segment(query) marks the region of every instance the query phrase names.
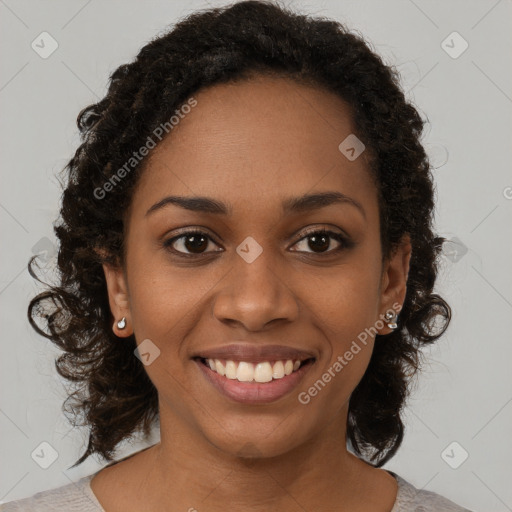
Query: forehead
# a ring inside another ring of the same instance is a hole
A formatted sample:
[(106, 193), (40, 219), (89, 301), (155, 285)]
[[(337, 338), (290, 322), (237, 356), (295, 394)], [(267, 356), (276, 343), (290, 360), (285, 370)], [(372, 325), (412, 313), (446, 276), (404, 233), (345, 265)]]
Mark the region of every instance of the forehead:
[(193, 95), (197, 103), (152, 151), (135, 193), (132, 208), (144, 212), (153, 204), (167, 194), (214, 196), (221, 200), (248, 210), (255, 210), (279, 203), (283, 197), (296, 196), (316, 190), (338, 190), (347, 195), (355, 196), (360, 202), (376, 200), (376, 191), (370, 177), (365, 153), (351, 162), (339, 149), (340, 143), (353, 134), (354, 126), (350, 106), (336, 95), (321, 88), (299, 84), (287, 78), (267, 77), (256, 77), (249, 80), (217, 85), (204, 89)]

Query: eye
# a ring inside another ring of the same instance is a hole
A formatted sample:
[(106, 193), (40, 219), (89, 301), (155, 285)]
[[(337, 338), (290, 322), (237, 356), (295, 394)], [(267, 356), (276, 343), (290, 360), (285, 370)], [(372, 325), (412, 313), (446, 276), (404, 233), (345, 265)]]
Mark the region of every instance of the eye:
[(206, 232), (199, 230), (191, 229), (183, 233), (164, 242), (164, 246), (173, 252), (185, 257), (204, 254), (206, 252), (220, 252), (218, 251), (205, 251), (209, 246), (209, 242), (214, 242)]
[[(307, 232), (305, 236), (294, 245), (300, 245), (301, 243), (311, 249), (313, 253), (321, 254), (326, 253), (334, 253), (346, 248), (351, 247), (351, 243), (345, 236), (340, 233), (324, 229), (317, 229)], [(338, 242), (338, 248), (330, 249), (332, 241), (332, 238)], [(309, 251), (298, 251), (296, 252), (307, 252)]]
[[(198, 229), (190, 229), (177, 236), (171, 238), (163, 243), (163, 246), (180, 257), (193, 257), (214, 252), (222, 252), (224, 249), (214, 250), (207, 250), (210, 246), (210, 242), (217, 245), (206, 232)], [(311, 252), (315, 254), (331, 254), (353, 246), (353, 244), (348, 237), (338, 232), (330, 230), (316, 228), (308, 231), (294, 246), (305, 244), (312, 251), (294, 249), (293, 252)], [(338, 241), (338, 247), (333, 249), (331, 246), (333, 240)]]

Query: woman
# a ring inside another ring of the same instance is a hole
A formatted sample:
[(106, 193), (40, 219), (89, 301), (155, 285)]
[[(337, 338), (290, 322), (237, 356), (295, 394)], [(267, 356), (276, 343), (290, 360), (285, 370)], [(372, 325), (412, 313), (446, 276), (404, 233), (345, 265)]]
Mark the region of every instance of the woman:
[[(249, 1), (193, 14), (143, 48), (134, 62), (114, 71), (106, 98), (82, 111), (77, 119), (84, 141), (66, 167), (69, 174), (56, 233), (60, 241), (59, 264), (62, 282), (31, 300), (28, 316), (33, 327), (65, 351), (57, 363), (59, 374), (76, 383), (70, 418), (78, 426), (80, 413), (90, 431), (87, 449), (74, 466), (97, 454), (111, 464), (75, 483), (5, 505), (1, 510), (206, 511), (306, 510), (327, 511), (465, 511), (443, 496), (416, 489), (401, 476), (380, 468), (398, 451), (405, 430), (400, 415), (411, 379), (420, 365), (420, 348), (441, 337), (450, 319), (450, 307), (433, 291), (443, 239), (432, 233), (433, 186), (428, 159), (419, 141), (424, 123), (400, 90), (397, 75), (360, 39), (335, 22), (298, 15), (270, 3)], [(140, 431), (147, 435), (158, 422), (161, 442), (118, 461), (112, 456), (117, 445)], [(45, 320), (47, 330), (36, 325), (36, 316)]]

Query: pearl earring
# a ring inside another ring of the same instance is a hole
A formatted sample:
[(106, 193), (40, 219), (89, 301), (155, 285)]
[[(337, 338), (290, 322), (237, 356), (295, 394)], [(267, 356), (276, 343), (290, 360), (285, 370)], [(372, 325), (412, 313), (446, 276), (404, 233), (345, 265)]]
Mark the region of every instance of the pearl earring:
[(123, 330), (126, 326), (126, 318), (124, 317), (119, 321), (117, 323), (117, 327), (119, 330)]
[(396, 322), (396, 318), (395, 313), (389, 311), (385, 313), (384, 317), (387, 322), (388, 329), (389, 328), (395, 330), (398, 326)]

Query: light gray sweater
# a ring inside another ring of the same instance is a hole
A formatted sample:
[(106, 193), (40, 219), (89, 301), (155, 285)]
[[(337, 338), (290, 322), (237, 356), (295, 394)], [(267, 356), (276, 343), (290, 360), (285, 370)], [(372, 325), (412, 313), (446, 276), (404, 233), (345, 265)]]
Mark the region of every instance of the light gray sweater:
[[(0, 505), (0, 512), (105, 512), (89, 485), (96, 472), (81, 479), (74, 483), (68, 484), (58, 488), (37, 493), (30, 497)], [(388, 471), (397, 480), (398, 486), (397, 498), (391, 512), (472, 512), (433, 492), (424, 490), (419, 490), (395, 473)]]

